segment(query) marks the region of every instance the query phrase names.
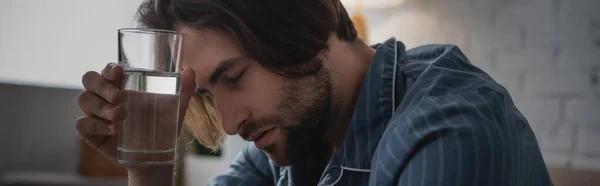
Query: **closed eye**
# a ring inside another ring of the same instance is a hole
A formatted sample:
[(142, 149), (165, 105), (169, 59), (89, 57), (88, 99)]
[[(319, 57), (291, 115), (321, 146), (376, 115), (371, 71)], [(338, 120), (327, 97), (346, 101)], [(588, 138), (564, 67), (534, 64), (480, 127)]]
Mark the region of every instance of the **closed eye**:
[(247, 70), (246, 69), (248, 68), (246, 68), (244, 69), (238, 73), (238, 74), (231, 78), (225, 78), (226, 80), (227, 81), (233, 84), (234, 84), (238, 83), (241, 78), (242, 78), (244, 74)]

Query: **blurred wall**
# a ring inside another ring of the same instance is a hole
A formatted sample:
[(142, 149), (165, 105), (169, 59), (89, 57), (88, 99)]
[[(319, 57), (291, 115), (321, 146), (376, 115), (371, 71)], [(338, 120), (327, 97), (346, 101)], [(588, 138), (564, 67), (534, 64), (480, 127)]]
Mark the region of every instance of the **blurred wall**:
[(391, 9), (365, 10), (369, 29), (369, 42), (380, 42), (392, 36), (402, 41), (410, 48), (429, 43), (449, 43), (458, 45), (473, 63), (488, 72), (509, 90), (517, 106), (528, 119), (541, 145), (546, 163), (555, 167), (568, 167), (591, 170), (600, 170), (600, 82), (600, 5), (600, 1), (596, 0), (409, 0), (406, 4)]
[(81, 115), (75, 99), (79, 91), (65, 89), (36, 87), (0, 84), (0, 145), (3, 149), (0, 154), (0, 174), (9, 171), (23, 171), (75, 173), (78, 159), (78, 155), (74, 122)]
[(80, 77), (85, 71), (102, 69), (106, 63), (117, 60), (117, 29), (124, 27), (131, 27), (135, 25), (134, 16), (141, 0), (0, 0), (0, 82), (7, 82), (32, 85), (73, 88), (82, 88)]

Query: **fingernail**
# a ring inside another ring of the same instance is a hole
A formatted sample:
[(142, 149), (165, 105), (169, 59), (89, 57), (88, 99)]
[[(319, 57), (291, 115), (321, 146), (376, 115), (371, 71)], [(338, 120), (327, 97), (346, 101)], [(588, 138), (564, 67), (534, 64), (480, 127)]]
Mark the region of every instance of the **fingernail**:
[(108, 69), (113, 69), (117, 64), (113, 62), (111, 62), (107, 64), (106, 67)]

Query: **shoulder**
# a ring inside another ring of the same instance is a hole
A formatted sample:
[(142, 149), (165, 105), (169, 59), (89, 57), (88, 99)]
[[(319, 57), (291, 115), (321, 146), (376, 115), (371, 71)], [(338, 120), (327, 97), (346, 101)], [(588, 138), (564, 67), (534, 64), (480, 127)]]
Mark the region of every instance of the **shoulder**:
[[(443, 126), (455, 128), (468, 127), (480, 128), (482, 124), (470, 124), (486, 122), (502, 123), (519, 122), (518, 120), (525, 120), (515, 106), (509, 93), (505, 87), (497, 82), (486, 72), (471, 63), (458, 47), (454, 45), (425, 45), (407, 51), (404, 64), (400, 70), (400, 74), (406, 76), (411, 83), (406, 88), (403, 98), (390, 123), (389, 127), (407, 127), (404, 123), (408, 122), (418, 126), (411, 126), (418, 128), (431, 128), (436, 129)], [(502, 117), (512, 117), (507, 119)]]
[(490, 91), (509, 95), (503, 86), (498, 83), (486, 72), (477, 66), (471, 63), (467, 56), (462, 52), (460, 48), (454, 45), (425, 45), (407, 51), (403, 58), (404, 63), (399, 70), (400, 73), (415, 83), (411, 87), (418, 89), (421, 93), (433, 96), (440, 96), (450, 94), (477, 91), (481, 92)]
[(509, 125), (516, 122), (523, 122), (524, 120), (512, 102), (510, 95), (502, 91), (497, 91), (484, 85), (470, 85), (473, 87), (466, 90), (449, 90), (446, 94), (440, 95), (425, 88), (416, 87), (410, 94), (410, 99), (402, 102), (393, 116), (388, 125), (387, 130), (395, 130), (410, 131), (412, 135), (421, 136), (425, 136), (431, 133), (449, 130), (454, 131), (466, 129), (470, 130), (479, 130), (489, 125), (505, 124)]
[(526, 125), (526, 121), (517, 111), (507, 90), (501, 85), (496, 82), (484, 71), (471, 64), (458, 47), (451, 45), (428, 45), (416, 48), (407, 51), (398, 74), (403, 75), (408, 83), (404, 90), (402, 99), (389, 122), (381, 139), (378, 148), (391, 148), (401, 155), (408, 154), (436, 141), (455, 137), (474, 136), (479, 137), (487, 131), (497, 133), (501, 135), (507, 135), (504, 129), (492, 128), (490, 126), (509, 125)]
[[(383, 175), (387, 171), (397, 175), (396, 177), (413, 177), (417, 176), (403, 171), (403, 167), (414, 165), (420, 170), (428, 169), (428, 175), (430, 170), (439, 170), (446, 173), (434, 172), (440, 177), (449, 178), (454, 177), (451, 170), (461, 169), (465, 172), (476, 172), (484, 169), (473, 166), (497, 166), (506, 165), (505, 170), (509, 172), (539, 169), (544, 168), (535, 137), (526, 120), (522, 117), (503, 93), (491, 90), (440, 95), (421, 94), (400, 107), (404, 110), (399, 109), (389, 122), (374, 154), (372, 168), (374, 174)], [(517, 155), (532, 161), (531, 167), (520, 167), (518, 162), (508, 161), (503, 157), (517, 157)], [(444, 165), (440, 167), (443, 161)]]
[[(519, 172), (540, 168), (545, 168), (535, 137), (527, 121), (516, 108), (508, 91), (482, 70), (471, 64), (458, 47), (451, 45), (427, 45), (406, 51), (399, 69), (399, 74), (405, 77), (406, 85), (401, 101), (385, 129), (372, 160), (372, 175), (388, 175), (380, 177), (415, 177), (402, 171), (413, 163), (418, 167), (430, 166), (430, 170), (442, 170), (438, 165), (443, 161), (450, 164), (444, 165), (444, 169), (455, 170), (462, 168), (470, 172), (478, 172), (477, 166), (493, 166), (506, 165), (504, 170)], [(518, 167), (519, 163), (502, 159), (514, 156), (527, 157), (533, 164), (529, 167)], [(449, 177), (453, 174), (443, 174)], [(474, 162), (476, 157), (479, 162)]]
[[(526, 121), (515, 108), (509, 95), (501, 91), (479, 87), (475, 84), (471, 91), (462, 91), (452, 90), (443, 95), (435, 95), (435, 92), (431, 92), (427, 89), (416, 87), (408, 94), (398, 107), (387, 126), (382, 141), (388, 140), (393, 141), (401, 140), (408, 148), (416, 145), (424, 140), (435, 139), (428, 136), (438, 136), (444, 133), (458, 133), (462, 135), (470, 135), (474, 133), (479, 133), (489, 130), (497, 130), (497, 128), (490, 128), (490, 126), (505, 125), (526, 125)], [(397, 135), (396, 137), (388, 137), (392, 134)]]
[[(373, 158), (372, 173), (376, 179), (393, 179), (399, 182), (410, 180), (421, 180), (427, 177), (433, 177), (426, 183), (437, 184), (443, 180), (458, 183), (454, 185), (518, 185), (535, 180), (541, 183), (548, 183), (549, 179), (543, 158), (540, 151), (536, 138), (527, 121), (514, 106), (509, 96), (501, 91), (489, 90), (474, 90), (470, 92), (458, 92), (441, 95), (421, 94), (402, 106), (404, 110), (399, 109), (388, 125), (379, 143)], [(468, 184), (460, 182), (470, 179), (472, 174), (479, 174), (481, 179)], [(524, 179), (518, 175), (532, 174), (531, 178)], [(513, 184), (501, 183), (507, 180), (515, 180)], [(395, 175), (390, 177), (386, 172)], [(457, 170), (464, 174), (456, 174)]]

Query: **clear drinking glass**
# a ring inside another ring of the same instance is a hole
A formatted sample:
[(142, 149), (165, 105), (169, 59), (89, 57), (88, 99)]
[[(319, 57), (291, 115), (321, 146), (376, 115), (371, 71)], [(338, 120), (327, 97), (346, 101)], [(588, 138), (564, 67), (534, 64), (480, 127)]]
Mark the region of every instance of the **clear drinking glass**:
[(179, 98), (180, 66), (180, 56), (182, 35), (174, 31), (153, 29), (133, 28), (118, 29), (118, 63), (123, 66), (124, 72), (122, 80), (119, 84), (125, 94), (119, 104), (126, 110), (126, 119), (119, 124), (120, 130), (118, 137), (118, 151), (117, 160), (120, 164), (135, 165), (158, 164), (173, 164), (175, 156), (179, 121)]

